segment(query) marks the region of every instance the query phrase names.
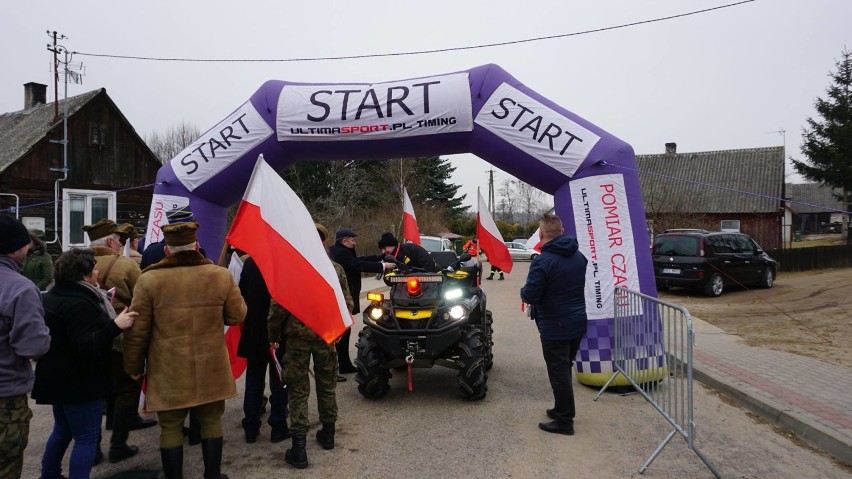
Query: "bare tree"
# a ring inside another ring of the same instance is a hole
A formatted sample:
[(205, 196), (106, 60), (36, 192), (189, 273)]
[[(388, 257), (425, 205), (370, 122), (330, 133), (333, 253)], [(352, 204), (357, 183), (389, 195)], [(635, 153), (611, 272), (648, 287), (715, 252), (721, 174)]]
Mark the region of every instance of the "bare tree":
[[(522, 224), (526, 225), (533, 221), (539, 215), (543, 212), (542, 200), (543, 196), (542, 191), (522, 181), (518, 180), (515, 184), (520, 204), (520, 209), (523, 214)], [(524, 231), (525, 234), (533, 232)]]
[(504, 180), (498, 190), (499, 198), (500, 198), (497, 204), (497, 214), (498, 218), (510, 224), (515, 222), (515, 214), (517, 210), (518, 201), (518, 197), (513, 186), (514, 180)]
[(177, 125), (170, 127), (161, 133), (154, 132), (145, 136), (145, 142), (151, 149), (162, 163), (169, 161), (200, 137), (201, 133), (198, 127), (183, 121)]

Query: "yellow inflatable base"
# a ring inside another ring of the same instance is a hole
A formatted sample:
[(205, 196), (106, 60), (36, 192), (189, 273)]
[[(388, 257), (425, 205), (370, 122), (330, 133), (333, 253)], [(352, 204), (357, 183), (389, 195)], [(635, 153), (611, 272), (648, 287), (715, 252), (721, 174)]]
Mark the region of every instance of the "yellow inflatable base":
[[(668, 375), (668, 367), (662, 367), (648, 370), (633, 371), (633, 380), (638, 384), (660, 381)], [(584, 373), (576, 372), (578, 382), (586, 386), (601, 387), (605, 385), (614, 374), (610, 372), (604, 373)], [(619, 374), (610, 384), (610, 386), (631, 386), (630, 382), (621, 374)]]

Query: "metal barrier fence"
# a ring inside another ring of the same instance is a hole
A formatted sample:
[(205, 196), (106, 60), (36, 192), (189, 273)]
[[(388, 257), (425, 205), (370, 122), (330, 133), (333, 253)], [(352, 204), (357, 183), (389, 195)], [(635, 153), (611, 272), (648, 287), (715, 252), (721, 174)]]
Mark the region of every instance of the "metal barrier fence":
[(695, 427), (693, 413), (693, 353), (694, 333), (691, 315), (685, 308), (618, 286), (613, 297), (615, 302), (613, 364), (615, 371), (595, 397), (595, 402), (619, 374), (623, 375), (637, 392), (653, 406), (673, 428), (638, 471), (643, 474), (676, 434), (680, 434), (693, 452), (697, 455), (717, 478), (721, 477), (717, 469), (699, 449), (695, 443)]

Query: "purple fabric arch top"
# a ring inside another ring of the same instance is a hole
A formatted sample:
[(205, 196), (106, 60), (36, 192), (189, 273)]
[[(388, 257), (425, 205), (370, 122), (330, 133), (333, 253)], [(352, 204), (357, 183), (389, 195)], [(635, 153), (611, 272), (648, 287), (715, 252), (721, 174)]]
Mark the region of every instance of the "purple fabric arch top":
[[(378, 159), (472, 153), (524, 181), (555, 196), (556, 213), (562, 218), (566, 233), (576, 235), (589, 263), (586, 292), (590, 327), (578, 357), (578, 380), (588, 385), (603, 385), (612, 373), (613, 291), (617, 284), (652, 295), (656, 294), (643, 204), (633, 150), (627, 143), (529, 89), (497, 65), (490, 64), (459, 72), (375, 84), (357, 83), (311, 84), (268, 80), (245, 102), (160, 169), (149, 216), (146, 244), (159, 241), (166, 210), (189, 205), (200, 223), (199, 240), (208, 251), (218, 251), (224, 240), (228, 208), (240, 200), (259, 154), (279, 172), (299, 160)], [(650, 369), (665, 368), (657, 334), (652, 341), (637, 338), (637, 359), (647, 359)]]

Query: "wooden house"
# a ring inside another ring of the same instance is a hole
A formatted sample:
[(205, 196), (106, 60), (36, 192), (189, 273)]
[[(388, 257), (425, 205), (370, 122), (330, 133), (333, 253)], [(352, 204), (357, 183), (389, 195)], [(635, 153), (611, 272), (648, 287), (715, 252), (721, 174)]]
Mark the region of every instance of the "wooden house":
[(765, 249), (773, 249), (782, 247), (782, 233), (784, 225), (784, 147), (772, 147), (685, 153), (677, 153), (675, 143), (666, 143), (666, 154), (636, 155), (646, 215), (655, 233), (674, 228), (698, 228), (713, 231), (737, 231), (750, 235)]
[[(72, 247), (88, 245), (88, 240), (80, 227), (109, 217), (119, 223), (129, 222), (140, 228), (145, 228), (157, 172), (161, 164), (103, 88), (92, 91), (58, 102), (58, 117), (53, 103), (46, 104), (46, 85), (28, 82), (25, 86), (25, 109), (0, 115), (0, 210), (14, 214), (30, 226), (42, 225), (52, 253)], [(67, 106), (67, 144), (63, 143), (64, 129), (63, 112)]]

